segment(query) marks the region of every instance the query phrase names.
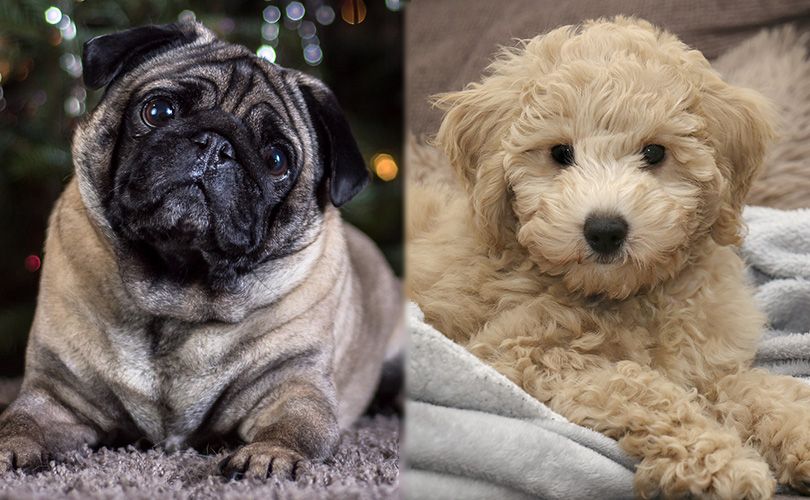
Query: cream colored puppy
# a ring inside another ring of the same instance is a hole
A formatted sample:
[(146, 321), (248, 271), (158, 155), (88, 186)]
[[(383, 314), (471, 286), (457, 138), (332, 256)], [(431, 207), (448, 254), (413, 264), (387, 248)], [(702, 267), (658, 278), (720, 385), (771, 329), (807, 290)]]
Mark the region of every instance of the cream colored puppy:
[(409, 186), (408, 256), (409, 292), (432, 324), (568, 419), (613, 437), (630, 454), (640, 459), (636, 475), (637, 492), (644, 497), (768, 498), (777, 481), (808, 492), (810, 477), (810, 388), (796, 380), (750, 368), (765, 319), (755, 305), (733, 246), (741, 242), (741, 206), (772, 134), (768, 105), (757, 93), (725, 84), (698, 51), (690, 50), (674, 36), (643, 21), (621, 17), (560, 28), (501, 52), (482, 81), (437, 99), (447, 113), (436, 138), (462, 183), (432, 182), (429, 172), (440, 166), (417, 154), (411, 167), (420, 179)]

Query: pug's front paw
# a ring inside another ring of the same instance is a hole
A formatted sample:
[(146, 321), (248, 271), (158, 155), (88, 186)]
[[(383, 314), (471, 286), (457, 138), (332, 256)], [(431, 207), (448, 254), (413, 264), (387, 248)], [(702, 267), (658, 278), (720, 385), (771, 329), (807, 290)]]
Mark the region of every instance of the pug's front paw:
[(16, 468), (28, 471), (36, 471), (42, 469), (47, 465), (49, 458), (49, 453), (42, 443), (36, 439), (23, 434), (24, 435), (11, 435), (0, 437), (0, 474), (7, 472)]
[(302, 455), (288, 448), (272, 442), (257, 442), (242, 447), (219, 463), (220, 473), (229, 479), (239, 479), (244, 476), (263, 479), (271, 475), (281, 479), (294, 479), (296, 471), (306, 463)]

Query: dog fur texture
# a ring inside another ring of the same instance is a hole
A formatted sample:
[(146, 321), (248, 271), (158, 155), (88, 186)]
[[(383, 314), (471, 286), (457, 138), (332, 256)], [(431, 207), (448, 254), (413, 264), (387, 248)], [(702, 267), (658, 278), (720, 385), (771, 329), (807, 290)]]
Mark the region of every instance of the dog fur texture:
[[(437, 104), (447, 112), (435, 140), (447, 157), (417, 149), (409, 154), (407, 247), (408, 293), (422, 308), (427, 321), (571, 421), (609, 435), (637, 459), (636, 488), (641, 497), (770, 498), (777, 481), (807, 492), (810, 486), (810, 388), (795, 379), (749, 368), (765, 322), (744, 280), (744, 265), (733, 249), (743, 235), (741, 207), (773, 134), (771, 106), (758, 93), (724, 83), (700, 53), (685, 46), (676, 37), (641, 20), (621, 17), (560, 28), (500, 52), (482, 81), (437, 97)], [(583, 235), (583, 224), (592, 213), (622, 215), (630, 228), (620, 252), (608, 260), (593, 254)], [(549, 149), (558, 144), (574, 145), (574, 162), (565, 167), (554, 162)], [(649, 144), (664, 145), (667, 153), (661, 164), (648, 165), (640, 152)], [(441, 172), (448, 162), (458, 180), (452, 183)]]

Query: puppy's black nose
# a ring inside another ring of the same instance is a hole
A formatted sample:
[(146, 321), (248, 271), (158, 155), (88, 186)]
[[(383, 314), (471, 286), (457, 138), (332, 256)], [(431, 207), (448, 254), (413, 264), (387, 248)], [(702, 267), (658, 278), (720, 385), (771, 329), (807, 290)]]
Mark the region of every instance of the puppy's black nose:
[(591, 215), (586, 219), (584, 227), (584, 233), (586, 240), (591, 248), (599, 254), (606, 255), (610, 254), (618, 250), (622, 245), (626, 238), (628, 230), (628, 225), (624, 218), (617, 216)]
[(204, 131), (194, 136), (191, 140), (195, 143), (199, 145), (204, 152), (204, 156), (214, 161), (214, 163), (235, 159), (235, 154), (233, 145), (223, 136), (214, 132)]

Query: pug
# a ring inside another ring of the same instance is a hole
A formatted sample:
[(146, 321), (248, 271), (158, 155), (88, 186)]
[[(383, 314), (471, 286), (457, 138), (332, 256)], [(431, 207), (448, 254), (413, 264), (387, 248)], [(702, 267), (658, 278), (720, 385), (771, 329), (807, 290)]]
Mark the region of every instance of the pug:
[(222, 42), (200, 24), (191, 23), (141, 27), (87, 41), (82, 58), (86, 86), (106, 89), (100, 103), (76, 128), (72, 150), (76, 174), (56, 203), (49, 221), (38, 303), (28, 343), (24, 379), (19, 396), (0, 417), (0, 471), (41, 466), (53, 455), (82, 446), (118, 445), (142, 440), (169, 450), (236, 438), (245, 443), (220, 464), (224, 475), (292, 478), (298, 465), (331, 456), (340, 432), (360, 415), (372, 397), (385, 360), (395, 358), (402, 338), (401, 287), (372, 241), (340, 219), (338, 208), (359, 193), (370, 177), (347, 122), (332, 92), (316, 78), (263, 61), (243, 46)]

